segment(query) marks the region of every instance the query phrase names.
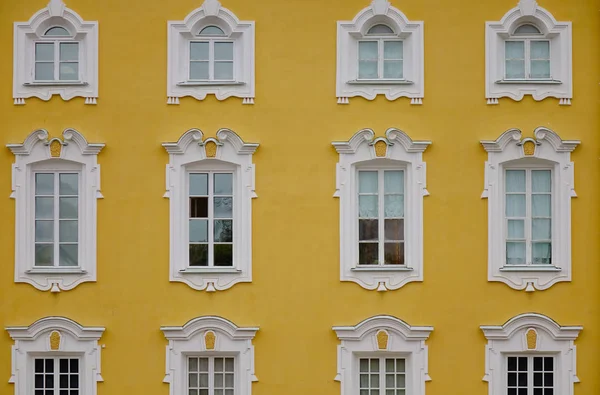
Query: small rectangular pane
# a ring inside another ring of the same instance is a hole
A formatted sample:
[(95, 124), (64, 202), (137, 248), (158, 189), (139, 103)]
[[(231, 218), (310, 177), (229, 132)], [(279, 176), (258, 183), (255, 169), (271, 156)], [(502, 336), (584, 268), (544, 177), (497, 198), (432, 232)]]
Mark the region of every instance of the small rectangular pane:
[(544, 370), (549, 371), (553, 371), (553, 366), (554, 358), (552, 357), (544, 357)]
[(525, 59), (525, 45), (524, 41), (505, 41), (505, 55), (506, 59)]
[(214, 195), (233, 195), (233, 175), (230, 173), (219, 173), (214, 175)]
[(373, 60), (378, 61), (378, 42), (374, 41), (359, 41), (359, 60)]
[(526, 246), (524, 242), (506, 242), (506, 265), (522, 265), (526, 264), (525, 257)]
[(397, 374), (396, 377), (397, 387), (402, 388), (403, 388), (406, 386), (405, 379), (405, 375), (403, 374)]
[(194, 61), (196, 60), (200, 60), (209, 61), (209, 42), (191, 42), (190, 45), (190, 60)]
[(35, 373), (43, 373), (44, 371), (44, 360), (40, 358), (36, 358), (34, 364), (34, 369)]
[(533, 264), (552, 264), (552, 252), (551, 243), (532, 243)]
[(214, 242), (233, 242), (233, 220), (214, 220)]
[(223, 60), (228, 60), (233, 61), (233, 42), (216, 42), (214, 48), (214, 58), (216, 61)]
[[(516, 371), (517, 369), (517, 358), (515, 357), (509, 357), (507, 358), (508, 366), (508, 371)], [(509, 381), (509, 385), (516, 385), (516, 384), (510, 384), (510, 379)], [(515, 378), (515, 383), (516, 383), (516, 376)]]
[(232, 358), (226, 358), (225, 361), (225, 371), (228, 372), (233, 372), (234, 370), (234, 359)]
[(545, 59), (550, 60), (550, 45), (549, 41), (531, 41), (531, 59)]
[(532, 192), (537, 193), (551, 193), (551, 170), (533, 170), (531, 175), (532, 177)]
[(505, 187), (505, 191), (512, 193), (520, 193), (518, 192), (524, 193), (526, 190), (526, 170), (507, 170), (506, 172)]
[(405, 363), (406, 363), (405, 359), (397, 359), (396, 362), (396, 372), (405, 372)]
[(525, 79), (525, 60), (506, 60), (506, 79)]
[(60, 61), (78, 61), (79, 57), (79, 47), (78, 43), (60, 43)]
[(202, 372), (208, 372), (208, 358), (199, 358), (199, 370)]
[(50, 197), (35, 197), (35, 219), (53, 219), (54, 213), (54, 198)]
[(371, 195), (367, 195), (365, 196), (359, 196), (359, 218), (378, 218), (378, 197)]
[(189, 219), (189, 242), (208, 242), (208, 220), (200, 219)]
[(223, 374), (215, 374), (214, 379), (214, 386), (218, 388), (222, 388), (224, 385), (224, 379)]
[(377, 70), (378, 65), (377, 61), (361, 60), (359, 62), (359, 66), (358, 79), (374, 79), (378, 78), (378, 68)]
[(388, 388), (395, 388), (395, 375), (393, 374), (386, 374), (385, 379), (387, 389)]
[(384, 41), (384, 59), (391, 59), (398, 60), (403, 59), (403, 41)]
[(224, 395), (234, 395), (234, 390), (232, 389), (226, 389)]
[(67, 173), (59, 174), (59, 194), (63, 196), (66, 195), (78, 195), (78, 174)]
[(209, 377), (208, 373), (203, 373), (199, 374), (199, 387), (203, 388), (207, 388), (209, 385)]
[(35, 266), (53, 266), (54, 262), (54, 245), (50, 244), (35, 244)]
[(54, 80), (54, 63), (35, 63), (35, 80), (44, 81), (50, 81)]
[(551, 77), (550, 70), (550, 60), (532, 60), (531, 63), (530, 78), (539, 79), (547, 79)]
[[(534, 366), (534, 371), (543, 371), (543, 357), (535, 357), (533, 358)], [(533, 384), (536, 385), (540, 385), (538, 384)]]
[(223, 358), (215, 358), (214, 363), (214, 371), (217, 372), (222, 372), (223, 370)]
[(188, 394), (189, 395), (198, 395), (198, 389), (189, 389)]
[(214, 214), (215, 218), (232, 218), (233, 212), (232, 214), (233, 206), (233, 198), (229, 197), (214, 197)]
[(59, 68), (59, 79), (63, 81), (75, 81), (79, 79), (79, 64), (76, 62), (61, 62)]
[(386, 362), (386, 372), (395, 372), (395, 360), (393, 359), (386, 359), (385, 364)]
[(359, 243), (359, 264), (364, 265), (374, 265), (378, 264), (378, 243)]
[(386, 242), (384, 247), (385, 259), (384, 263), (387, 265), (404, 265), (404, 243), (390, 243)]
[(523, 193), (522, 195), (506, 195), (506, 217), (526, 217), (526, 197)]
[(384, 209), (386, 218), (404, 218), (404, 195), (385, 195), (384, 198)]
[(543, 194), (537, 195), (533, 194), (532, 197), (532, 217), (551, 217), (551, 195), (547, 194)]
[(525, 238), (524, 229), (525, 225), (525, 221), (523, 220), (508, 220), (507, 238), (510, 239), (523, 239)]
[(79, 376), (77, 375), (73, 375), (73, 373), (70, 377), (69, 384), (71, 389), (77, 389), (79, 386)]
[(78, 242), (78, 220), (61, 220), (59, 223), (59, 242)]
[(191, 173), (189, 176), (189, 196), (208, 196), (208, 174), (204, 173)]
[(196, 373), (190, 373), (188, 376), (188, 382), (190, 387), (198, 387), (198, 374)]
[(50, 243), (54, 241), (54, 221), (41, 221), (37, 220), (35, 223), (35, 241), (38, 242), (50, 242)]
[(70, 197), (66, 198), (62, 196), (59, 200), (59, 218), (64, 219), (78, 219), (78, 198), (74, 197)]
[(209, 65), (208, 61), (203, 61), (201, 62), (195, 61), (190, 63), (190, 80), (209, 80)]
[(532, 240), (549, 240), (551, 237), (551, 219), (532, 219)]
[[(379, 388), (379, 381), (380, 379), (378, 374), (371, 374), (370, 377), (371, 378), (370, 383), (371, 388)], [(376, 372), (379, 370), (373, 370), (372, 368), (372, 372)], [(372, 361), (373, 363), (373, 360)]]
[(378, 171), (359, 171), (359, 194), (367, 193), (371, 193), (376, 194), (378, 193)]
[(384, 63), (383, 78), (390, 79), (403, 79), (403, 60), (385, 60)]
[(46, 61), (53, 62), (54, 58), (54, 43), (36, 43), (35, 48), (35, 61), (37, 62), (42, 61)]
[(61, 244), (59, 247), (59, 266), (78, 266), (78, 244)]
[(394, 241), (399, 241), (404, 240), (404, 219), (385, 219), (384, 227), (385, 229), (385, 240)]
[(359, 219), (359, 241), (378, 241), (378, 231), (379, 231), (378, 227), (379, 221), (376, 219)]
[(396, 171), (384, 171), (384, 194), (404, 194), (404, 172), (400, 170)]
[(233, 62), (227, 61), (229, 62), (214, 62), (214, 80), (233, 80)]
[(189, 266), (208, 266), (208, 244), (189, 244)]
[(188, 370), (191, 372), (197, 372), (198, 370), (198, 358), (189, 358), (188, 361)]
[(369, 370), (369, 360), (364, 358), (361, 358), (359, 362), (360, 372), (368, 372)]
[(50, 173), (36, 173), (35, 178), (35, 195), (54, 195), (54, 174)]
[(190, 200), (190, 218), (208, 218), (208, 197), (191, 197)]
[(52, 358), (49, 358), (45, 359), (45, 372), (48, 373), (53, 373), (54, 371), (54, 359)]

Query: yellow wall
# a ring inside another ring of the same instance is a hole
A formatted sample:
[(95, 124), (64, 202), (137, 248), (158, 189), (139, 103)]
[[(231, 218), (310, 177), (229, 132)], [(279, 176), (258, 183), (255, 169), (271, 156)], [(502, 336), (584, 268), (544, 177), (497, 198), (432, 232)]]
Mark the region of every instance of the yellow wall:
[[(501, 323), (522, 312), (544, 313), (562, 324), (584, 325), (578, 345), (576, 395), (598, 395), (600, 388), (600, 285), (599, 212), (600, 176), (598, 161), (600, 134), (598, 71), (600, 67), (600, 0), (539, 0), (557, 19), (573, 21), (574, 105), (560, 108), (555, 98), (536, 103), (528, 96), (521, 103), (501, 98), (499, 106), (487, 106), (484, 97), (484, 21), (498, 19), (518, 1), (429, 0), (392, 2), (412, 20), (425, 20), (425, 105), (412, 107), (406, 98), (395, 101), (354, 99), (346, 106), (335, 104), (336, 20), (351, 20), (368, 0), (221, 0), (243, 20), (256, 20), (256, 105), (244, 107), (236, 97), (220, 103), (212, 96), (201, 102), (185, 97), (179, 106), (166, 106), (166, 20), (181, 20), (202, 2), (198, 0), (68, 0), (66, 4), (87, 20), (99, 20), (99, 105), (85, 106), (81, 97), (64, 103), (58, 96), (47, 102), (29, 98), (25, 106), (12, 106), (12, 22), (28, 20), (48, 0), (0, 1), (0, 144), (21, 142), (34, 129), (45, 128), (56, 137), (68, 126), (79, 130), (89, 141), (107, 143), (101, 154), (103, 200), (98, 203), (98, 280), (58, 294), (39, 291), (27, 284), (14, 284), (14, 201), (10, 200), (10, 167), (14, 158), (8, 149), (0, 149), (0, 217), (4, 220), (0, 236), (0, 326), (27, 325), (44, 316), (63, 315), (86, 325), (104, 325), (102, 371), (105, 382), (98, 385), (98, 395), (168, 394), (168, 385), (163, 383), (166, 340), (158, 328), (162, 325), (181, 325), (193, 317), (210, 314), (223, 316), (242, 326), (261, 326), (255, 341), (257, 383), (253, 384), (254, 395), (340, 394), (339, 383), (332, 381), (336, 373), (336, 338), (332, 325), (351, 325), (376, 314), (392, 314), (413, 325), (432, 325), (435, 329), (428, 342), (431, 382), (427, 384), (427, 395), (487, 394), (487, 384), (483, 382), (485, 339), (478, 326)], [(547, 291), (528, 293), (487, 281), (487, 201), (481, 199), (485, 153), (478, 141), (495, 138), (509, 128), (518, 127), (529, 137), (536, 126), (547, 126), (565, 138), (583, 141), (574, 153), (576, 197), (572, 207), (573, 282), (556, 284)], [(428, 166), (428, 196), (424, 204), (425, 226), (424, 283), (411, 283), (396, 291), (380, 293), (339, 281), (339, 201), (333, 197), (336, 155), (330, 141), (345, 140), (366, 126), (381, 134), (389, 127), (398, 127), (414, 138), (434, 141), (423, 156)], [(210, 136), (224, 126), (237, 132), (245, 141), (261, 143), (254, 157), (258, 198), (253, 201), (253, 282), (210, 294), (168, 281), (169, 249), (169, 201), (164, 198), (164, 167), (169, 158), (160, 143), (175, 140), (185, 131), (195, 126)], [(6, 332), (0, 336), (0, 395), (13, 393), (9, 378), (11, 340)]]

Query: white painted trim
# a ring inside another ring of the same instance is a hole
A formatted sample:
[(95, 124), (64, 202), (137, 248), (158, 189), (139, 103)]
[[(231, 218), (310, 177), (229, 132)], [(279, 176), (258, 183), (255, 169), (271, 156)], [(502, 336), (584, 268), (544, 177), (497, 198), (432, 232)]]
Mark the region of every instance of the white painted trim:
[[(576, 348), (574, 342), (583, 328), (582, 326), (561, 326), (549, 317), (535, 313), (525, 313), (512, 318), (501, 326), (480, 326), (488, 342), (486, 348), (484, 381), (488, 382), (488, 395), (504, 395), (506, 391), (506, 371), (505, 360), (506, 354), (521, 354), (525, 355), (550, 354), (555, 357), (555, 382), (554, 393), (564, 395), (574, 395), (574, 383), (580, 382), (576, 372)], [(532, 329), (536, 335), (535, 349), (528, 348), (527, 334)]]
[[(540, 101), (548, 97), (559, 98), (559, 105), (570, 105), (573, 97), (572, 71), (572, 22), (558, 22), (551, 13), (538, 5), (535, 0), (520, 0), (519, 4), (504, 15), (500, 21), (486, 21), (486, 98), (488, 104), (498, 104), (498, 99), (505, 96), (519, 102), (526, 95), (532, 95), (534, 100)], [(541, 37), (550, 40), (551, 51), (551, 78), (561, 83), (550, 84), (546, 81), (526, 81), (519, 83), (504, 83), (504, 44), (507, 39), (513, 37), (512, 32), (522, 23), (532, 23), (543, 33)]]
[[(395, 317), (384, 315), (379, 315), (367, 319), (354, 326), (336, 326), (332, 328), (342, 343), (338, 346), (337, 374), (335, 380), (341, 383), (341, 395), (354, 395), (358, 393), (358, 358), (362, 357), (366, 358), (371, 356), (396, 357), (405, 357), (407, 362), (407, 378), (408, 386), (406, 394), (425, 395), (425, 382), (431, 381), (428, 371), (428, 347), (425, 343), (434, 327), (429, 326), (411, 326), (405, 322)], [(378, 333), (383, 331), (387, 336), (386, 348), (381, 349), (377, 340)]]
[[(12, 166), (12, 192), (10, 197), (15, 199), (16, 214), (15, 223), (15, 282), (29, 283), (39, 290), (57, 292), (61, 290), (71, 290), (83, 282), (96, 281), (97, 199), (103, 197), (100, 191), (100, 166), (97, 162), (97, 156), (105, 144), (88, 143), (84, 136), (74, 129), (67, 129), (62, 133), (63, 138), (54, 138), (50, 139), (46, 130), (41, 129), (33, 132), (20, 144), (8, 144), (7, 146), (15, 156), (15, 162)], [(32, 201), (34, 193), (33, 176), (34, 171), (52, 170), (58, 166), (67, 171), (76, 171), (80, 173), (79, 216), (79, 270), (65, 269), (60, 267), (50, 268), (40, 271), (34, 269), (34, 207)], [(60, 157), (51, 157), (49, 144), (57, 140), (62, 146)]]
[[(398, 9), (392, 6), (388, 0), (372, 0), (370, 5), (359, 12), (352, 21), (337, 21), (337, 57), (336, 94), (339, 104), (349, 104), (349, 98), (359, 96), (372, 101), (378, 95), (384, 95), (389, 100), (395, 100), (401, 97), (411, 98), (411, 104), (421, 104), (424, 96), (424, 52), (423, 21), (411, 21)], [(361, 83), (357, 84), (358, 68), (358, 41), (366, 37), (367, 30), (374, 25), (381, 23), (388, 25), (395, 33), (391, 38), (402, 39), (404, 49), (403, 62), (405, 83), (392, 83), (386, 84), (379, 81), (371, 84)]]
[[(227, 289), (240, 282), (252, 282), (252, 199), (257, 197), (255, 190), (255, 166), (252, 162), (252, 156), (258, 147), (256, 143), (246, 143), (234, 132), (228, 129), (220, 129), (214, 138), (204, 139), (204, 133), (198, 129), (191, 129), (182, 135), (177, 142), (162, 144), (169, 154), (169, 163), (166, 168), (166, 192), (164, 196), (170, 199), (170, 281), (180, 281), (197, 290), (215, 291)], [(228, 166), (234, 172), (234, 263), (233, 270), (188, 270), (188, 242), (187, 238), (188, 214), (187, 175), (190, 168), (200, 168), (208, 170), (215, 166), (219, 167)], [(210, 141), (217, 145), (216, 157), (212, 158), (206, 156), (205, 145)]]
[[(254, 21), (240, 21), (233, 12), (223, 7), (218, 0), (205, 0), (202, 6), (189, 13), (183, 21), (168, 21), (168, 53), (167, 88), (168, 104), (179, 104), (179, 98), (190, 96), (198, 100), (204, 100), (208, 94), (214, 94), (218, 100), (224, 100), (230, 97), (237, 97), (242, 98), (242, 104), (253, 104), (255, 96), (255, 25)], [(234, 43), (234, 83), (217, 83), (213, 82), (201, 83), (190, 81), (188, 77), (189, 59), (189, 43), (194, 39), (198, 39), (197, 32), (209, 25), (215, 25), (222, 29), (225, 33)]]
[[(14, 22), (13, 96), (15, 105), (24, 105), (27, 98), (36, 97), (47, 102), (53, 95), (58, 94), (64, 100), (69, 100), (75, 97), (86, 97), (85, 104), (96, 104), (98, 96), (98, 21), (85, 21), (74, 11), (66, 7), (62, 0), (50, 0), (47, 6), (34, 14), (28, 22)], [(72, 40), (79, 43), (79, 65), (80, 81), (76, 84), (70, 83), (34, 83), (34, 43), (42, 37), (49, 27), (60, 26), (68, 30), (72, 35)]]
[[(23, 327), (19, 326), (7, 327), (6, 330), (14, 341), (12, 348), (12, 368), (9, 383), (14, 384), (14, 395), (28, 395), (33, 393), (33, 363), (34, 357), (48, 357), (60, 355), (71, 356), (78, 356), (81, 361), (81, 381), (82, 388), (81, 393), (96, 395), (98, 382), (102, 382), (100, 357), (101, 351), (98, 341), (106, 328), (100, 327), (84, 327), (69, 319), (62, 317), (46, 317), (35, 322), (29, 326)], [(60, 339), (58, 350), (52, 350), (50, 343), (50, 337), (54, 332), (58, 332)]]
[[(336, 167), (336, 191), (333, 196), (340, 198), (340, 281), (354, 281), (365, 289), (383, 291), (397, 289), (411, 281), (423, 281), (423, 197), (429, 195), (426, 186), (426, 164), (422, 159), (422, 154), (431, 143), (430, 141), (414, 141), (405, 133), (397, 129), (391, 128), (386, 131), (385, 136), (375, 139), (375, 133), (370, 129), (363, 129), (352, 136), (349, 141), (337, 142), (332, 143), (339, 155), (339, 161)], [(405, 172), (405, 260), (408, 270), (373, 268), (361, 267), (357, 271), (358, 253), (358, 222), (356, 218), (356, 203), (357, 189), (355, 173), (360, 166), (377, 166), (390, 164), (402, 166)], [(386, 157), (378, 158), (375, 153), (375, 144), (379, 141), (384, 141), (387, 146)]]
[[(222, 355), (235, 357), (236, 370), (235, 381), (236, 395), (251, 395), (252, 389), (252, 382), (258, 382), (254, 372), (254, 348), (252, 342), (259, 327), (239, 327), (230, 321), (216, 316), (202, 316), (194, 319), (180, 327), (160, 327), (169, 343), (166, 349), (166, 373), (163, 382), (170, 384), (170, 395), (176, 395), (186, 393), (187, 387), (186, 360), (187, 356), (217, 356)], [(212, 332), (215, 338), (213, 349), (207, 347), (205, 338), (208, 332)]]
[[(541, 127), (534, 130), (535, 139), (521, 139), (521, 131), (517, 129), (510, 129), (493, 141), (480, 141), (488, 154), (488, 159), (485, 163), (485, 171), (484, 190), (481, 197), (488, 199), (488, 281), (500, 281), (514, 289), (531, 291), (547, 289), (559, 281), (571, 281), (571, 198), (577, 196), (574, 189), (574, 164), (570, 159), (570, 154), (581, 142), (574, 140), (562, 140), (559, 135), (547, 128)], [(513, 165), (517, 164), (524, 168), (533, 165), (535, 160), (544, 160), (552, 168), (553, 174), (552, 244), (553, 267), (561, 270), (502, 270), (511, 268), (505, 267), (504, 214), (504, 189), (503, 176), (505, 167), (509, 164)], [(536, 144), (534, 155), (525, 156), (522, 144), (528, 140)]]

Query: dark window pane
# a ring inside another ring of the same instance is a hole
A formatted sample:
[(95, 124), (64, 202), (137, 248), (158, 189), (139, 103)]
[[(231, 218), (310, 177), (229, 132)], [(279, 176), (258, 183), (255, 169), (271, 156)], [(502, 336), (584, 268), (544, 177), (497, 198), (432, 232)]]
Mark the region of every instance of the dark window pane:
[(50, 389), (46, 389), (45, 394), (46, 395), (55, 395), (54, 392), (54, 390), (52, 389), (48, 390)]
[(543, 395), (543, 389), (541, 388), (534, 388), (534, 395)]
[(551, 388), (546, 388), (544, 391), (544, 395), (554, 395), (553, 389)]
[(542, 373), (534, 373), (534, 386), (542, 386)]
[(60, 390), (60, 395), (69, 395), (69, 391), (67, 390)]
[(68, 373), (69, 371), (69, 360), (64, 358), (59, 360), (59, 372), (62, 373)]
[(79, 386), (79, 376), (77, 375), (71, 375), (70, 378), (70, 387), (73, 388), (78, 388)]
[(527, 388), (519, 388), (518, 391), (518, 395), (528, 395), (527, 390)]
[(80, 361), (77, 359), (71, 359), (70, 362), (70, 372), (73, 373), (78, 373), (79, 369), (78, 370), (79, 365), (78, 361)]
[(516, 386), (517, 380), (517, 374), (515, 373), (508, 373), (508, 386)]
[(39, 359), (35, 359), (35, 372), (38, 373), (43, 373), (44, 367), (44, 361), (45, 360), (37, 358)]
[(385, 243), (385, 264), (402, 265), (404, 264), (404, 243)]
[(515, 357), (508, 357), (508, 370), (511, 371), (516, 371), (517, 369), (517, 358)]
[(527, 357), (519, 357), (518, 360), (518, 370), (521, 371), (527, 371)]
[(521, 386), (527, 386), (527, 373), (519, 373), (518, 376), (518, 385)]
[(545, 357), (544, 359), (545, 371), (553, 371), (553, 362), (554, 358), (552, 357)]
[(35, 377), (35, 388), (43, 388), (44, 386), (44, 376), (40, 374), (36, 374)]
[(70, 395), (79, 395), (79, 391), (77, 390), (71, 390), (70, 393)]
[(371, 265), (378, 264), (378, 243), (359, 243), (359, 264), (364, 264)]
[(359, 219), (359, 241), (378, 241), (378, 219)]
[(53, 373), (54, 371), (54, 360), (52, 359), (45, 359), (45, 372), (48, 373)]
[(508, 391), (508, 395), (517, 395), (517, 391), (516, 388), (509, 388)]
[(534, 371), (543, 371), (543, 358), (541, 357), (534, 357)]
[(191, 197), (190, 200), (190, 218), (208, 218), (208, 197)]
[(214, 242), (233, 242), (233, 220), (214, 220)]
[(45, 388), (47, 389), (54, 388), (54, 376), (52, 375), (45, 375)]
[(385, 219), (385, 240), (389, 240), (398, 241), (404, 240), (404, 219)]
[(59, 378), (59, 388), (64, 389), (68, 389), (69, 387), (69, 376), (66, 374), (61, 374)]
[(191, 244), (189, 247), (189, 266), (208, 266), (208, 245), (204, 244)]
[(35, 395), (44, 395), (44, 391), (42, 390), (36, 390), (35, 393)]
[(214, 247), (214, 266), (233, 266), (233, 245), (229, 245), (216, 244)]
[(544, 386), (553, 386), (553, 373), (544, 373)]

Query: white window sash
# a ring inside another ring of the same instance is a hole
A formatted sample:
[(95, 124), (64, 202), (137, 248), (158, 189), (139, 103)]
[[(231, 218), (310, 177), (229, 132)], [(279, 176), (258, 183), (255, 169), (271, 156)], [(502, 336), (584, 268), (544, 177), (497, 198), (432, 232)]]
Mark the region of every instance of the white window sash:
[[(503, 64), (504, 70), (504, 78), (507, 80), (552, 80), (552, 49), (551, 40), (539, 38), (513, 38), (505, 40), (504, 49), (504, 60)], [(507, 60), (506, 53), (506, 42), (524, 42), (524, 78), (518, 78), (508, 77), (506, 67)], [(531, 78), (531, 66), (532, 60), (548, 60), (550, 67), (550, 76), (547, 78), (539, 77)], [(548, 59), (533, 59), (531, 56), (531, 42), (548, 42), (549, 48), (549, 54)]]
[[(81, 81), (82, 66), (81, 61), (82, 58), (81, 53), (81, 45), (80, 41), (69, 39), (63, 40), (49, 39), (47, 36), (34, 41), (33, 50), (33, 60), (32, 80), (36, 82), (55, 82), (59, 83), (64, 81), (69, 82), (74, 82)], [(69, 60), (65, 61), (61, 61), (60, 56), (60, 45), (63, 43), (74, 43), (78, 44), (78, 55), (76, 61)], [(78, 63), (78, 75), (76, 80), (60, 80), (60, 63)], [(38, 80), (36, 77), (36, 63), (51, 63), (54, 65), (53, 76), (53, 80)], [(52, 43), (54, 47), (53, 49), (54, 53), (53, 61), (38, 61), (36, 55), (36, 50), (37, 44), (48, 44)]]
[[(546, 371), (544, 367), (543, 373), (553, 373), (553, 383), (552, 387), (554, 395), (561, 395), (556, 393), (557, 385), (557, 379), (559, 375), (557, 371), (557, 359), (553, 354), (536, 354), (535, 355), (529, 354), (507, 354), (504, 359), (504, 382), (503, 386), (508, 390), (508, 358), (511, 357), (519, 358), (520, 357), (527, 357), (527, 395), (534, 395), (534, 358), (544, 358), (549, 357), (553, 358), (553, 368), (552, 372)], [(518, 376), (517, 378), (517, 384), (518, 382)]]
[[(76, 373), (78, 376), (78, 388), (75, 389), (82, 395), (84, 391), (82, 383), (84, 370), (83, 371), (82, 359), (76, 356), (70, 355), (64, 355), (56, 356), (39, 354), (32, 357), (31, 362), (31, 369), (33, 381), (32, 380), (33, 393), (35, 393), (35, 375), (40, 373), (35, 373), (35, 360), (42, 359), (44, 364), (44, 371), (45, 369), (45, 360), (52, 359), (54, 366), (54, 370), (52, 374), (54, 378), (52, 392), (53, 390), (54, 395), (60, 395), (60, 359), (69, 359), (69, 368), (68, 372), (62, 374), (67, 374), (70, 376), (75, 374), (70, 371), (70, 360), (74, 359), (78, 360), (78, 372)], [(43, 373), (44, 379), (49, 374)], [(68, 392), (70, 392), (70, 379), (69, 382), (69, 388)], [(44, 389), (45, 394), (49, 389)]]
[[(359, 46), (361, 42), (377, 42), (378, 46), (377, 67), (377, 75), (376, 79), (383, 80), (404, 80), (404, 45), (403, 48), (403, 52), (401, 58), (397, 59), (389, 58), (391, 59), (386, 59), (384, 53), (384, 48), (385, 42), (402, 42), (404, 41), (399, 39), (381, 38), (369, 38), (358, 40)], [(384, 78), (384, 68), (385, 60), (395, 60), (403, 62), (402, 72), (403, 78), (398, 79), (394, 78)], [(358, 49), (357, 51), (357, 80), (366, 79), (364, 78), (360, 78), (360, 63), (361, 59)]]
[[(190, 41), (188, 47), (188, 63), (187, 61), (188, 68), (187, 75), (189, 80), (196, 81), (236, 81), (236, 50), (235, 41), (228, 38), (202, 38), (200, 39), (195, 39)], [(192, 43), (208, 43), (209, 51), (209, 57), (207, 61), (191, 61), (191, 47)], [(197, 80), (191, 78), (191, 62), (207, 62), (209, 67), (208, 66), (209, 73), (208, 80)], [(214, 49), (215, 43), (231, 43), (233, 47), (232, 52), (232, 60), (223, 60), (215, 61)], [(233, 74), (231, 80), (225, 80), (215, 79), (214, 72), (215, 62), (224, 63), (232, 63)]]

